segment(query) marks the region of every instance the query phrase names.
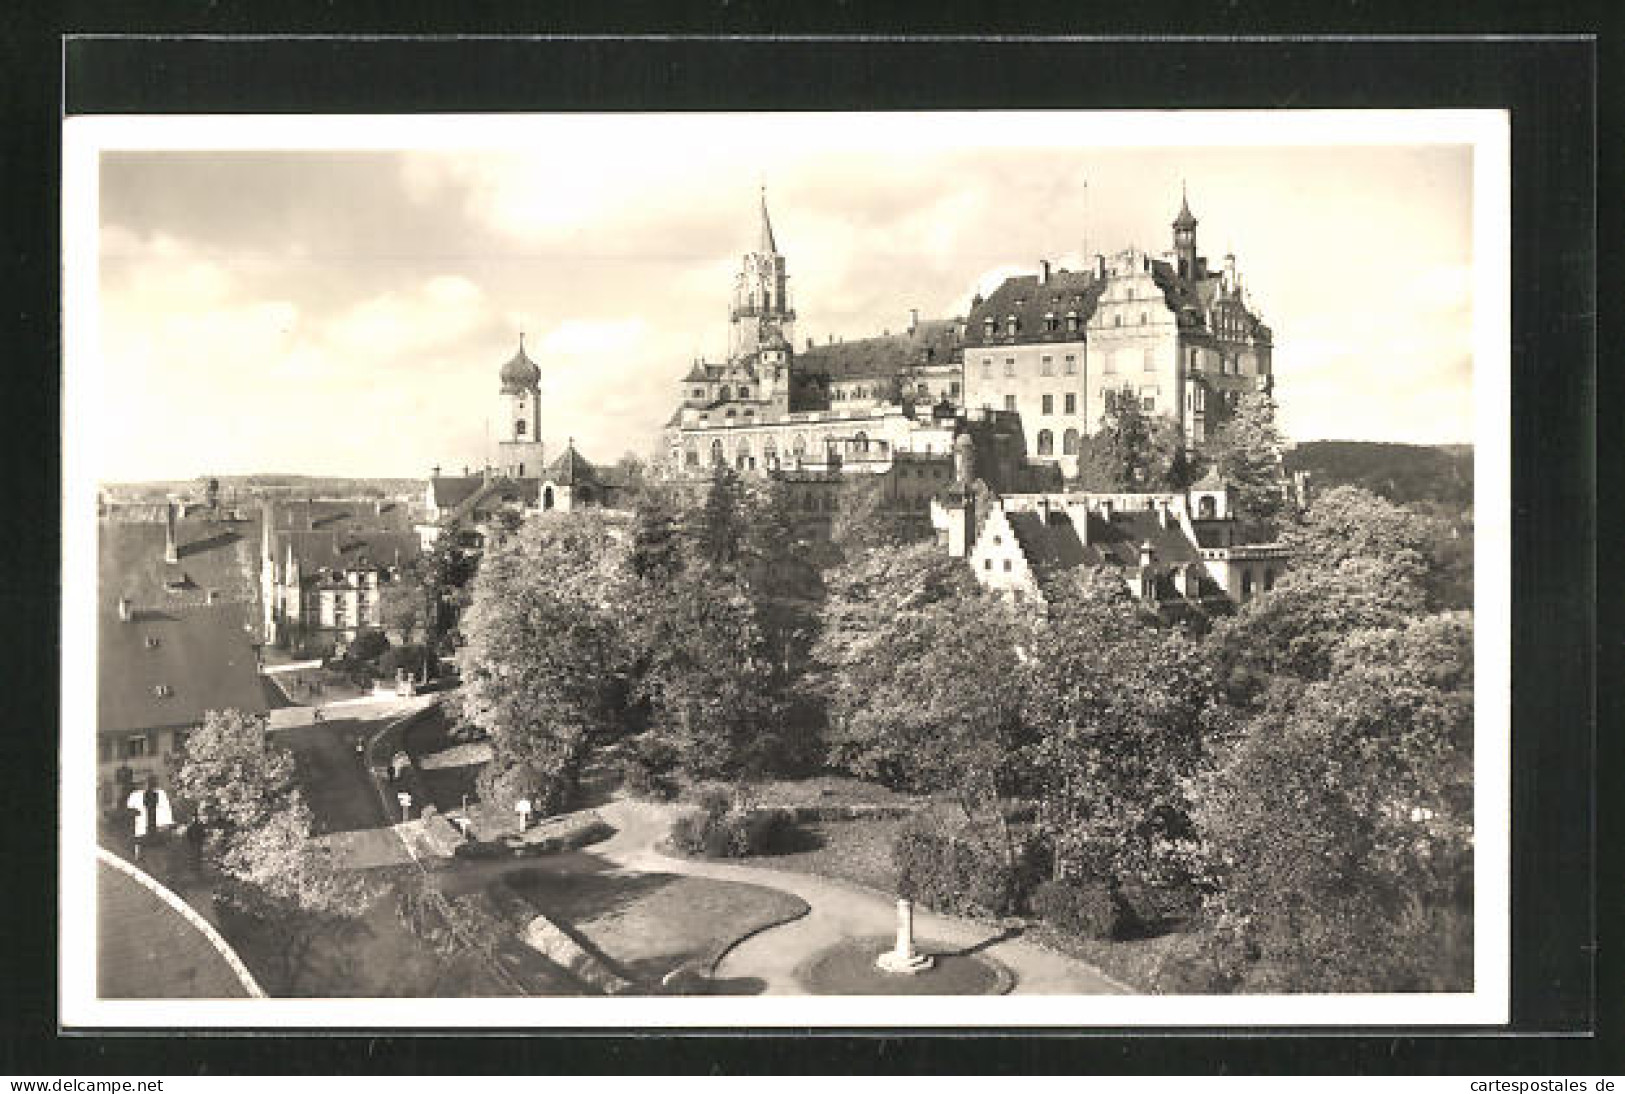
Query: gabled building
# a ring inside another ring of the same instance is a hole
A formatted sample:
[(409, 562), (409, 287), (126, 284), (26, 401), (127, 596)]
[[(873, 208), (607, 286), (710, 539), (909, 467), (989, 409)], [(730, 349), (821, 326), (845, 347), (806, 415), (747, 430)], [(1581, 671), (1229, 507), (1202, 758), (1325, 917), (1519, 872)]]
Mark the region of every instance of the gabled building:
[(362, 629), (381, 627), (380, 597), (384, 587), (397, 580), (419, 555), (422, 544), (406, 507), (398, 502), (311, 501), (266, 502), (262, 516), (260, 632), (265, 643), (308, 642), (321, 649), (346, 643)]
[(962, 493), (936, 512), (944, 544), (955, 557), (964, 557), (980, 583), (1020, 601), (1048, 602), (1052, 580), (1078, 566), (1104, 566), (1118, 571), (1134, 596), (1158, 605), (1223, 601), (1243, 602), (1272, 587), (1289, 562), (1288, 549), (1232, 513), (1229, 486), (1211, 476), (1185, 492), (1141, 493), (1058, 492), (993, 496), (984, 513), (975, 513), (975, 496)]

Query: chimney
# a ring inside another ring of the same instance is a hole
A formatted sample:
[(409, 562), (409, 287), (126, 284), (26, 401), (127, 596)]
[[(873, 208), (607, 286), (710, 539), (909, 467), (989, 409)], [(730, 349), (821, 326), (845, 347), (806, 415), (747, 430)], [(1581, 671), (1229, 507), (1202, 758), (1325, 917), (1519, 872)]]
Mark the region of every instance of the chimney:
[(1224, 280), (1225, 288), (1231, 292), (1235, 292), (1237, 285), (1236, 260), (1234, 253), (1225, 255), (1224, 262)]
[(1159, 498), (1156, 502), (1159, 524), (1162, 528), (1166, 529), (1169, 525), (1170, 516), (1168, 502), (1164, 499)]
[(381, 499), (374, 499), (374, 516), (377, 517), (381, 516), (383, 503)]
[(1038, 283), (1042, 286), (1049, 283), (1051, 272), (1050, 262), (1047, 260), (1040, 260), (1039, 265), (1039, 274)]
[(178, 546), (176, 541), (175, 508), (173, 501), (166, 502), (165, 527), (166, 532), (165, 543), (164, 561), (169, 564), (178, 564)]
[(1099, 279), (1104, 279), (1106, 274), (1106, 261), (1104, 255), (1097, 253), (1094, 257), (1094, 269), (1095, 277)]
[(211, 588), (206, 591), (206, 604), (213, 605), (217, 602), (217, 590)]
[(1103, 519), (1109, 523), (1111, 521), (1113, 512), (1113, 501), (1109, 498), (1100, 500), (1099, 509)]
[(441, 469), (440, 465), (434, 465), (431, 470), (431, 478), (439, 478), (441, 474)]
[(1148, 539), (1140, 545), (1139, 556), (1140, 566), (1143, 568), (1152, 565), (1155, 559), (1155, 548)]
[(911, 317), (908, 332), (911, 336), (916, 332), (918, 325), (918, 308), (910, 308), (910, 315)]
[(121, 622), (127, 623), (131, 621), (133, 615), (132, 602), (128, 596), (121, 595), (118, 599), (117, 603), (119, 618)]

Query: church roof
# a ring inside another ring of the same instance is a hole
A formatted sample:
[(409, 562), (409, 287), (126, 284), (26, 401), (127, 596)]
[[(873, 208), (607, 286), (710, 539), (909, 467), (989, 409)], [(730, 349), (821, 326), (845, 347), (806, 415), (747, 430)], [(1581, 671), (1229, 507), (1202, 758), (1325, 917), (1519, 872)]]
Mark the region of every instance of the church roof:
[(512, 498), (526, 506), (534, 506), (539, 497), (540, 485), (538, 480), (526, 478), (518, 479), (498, 475), (487, 479), (482, 476), (473, 478), (473, 487), (455, 506), (452, 519), (467, 520), (478, 515), (483, 503), (495, 497), (500, 505), (506, 498)]
[(504, 364), (500, 371), (500, 379), (504, 388), (519, 388), (532, 387), (539, 383), (540, 375), (539, 367), (525, 354), (522, 334), (519, 347), (513, 358)]
[(1229, 488), (1229, 483), (1219, 475), (1215, 468), (1209, 468), (1206, 474), (1196, 483), (1190, 489), (1201, 492), (1225, 490)]
[(98, 621), (97, 692), (98, 730), (107, 732), (200, 724), (207, 710), (237, 709), (250, 713), (263, 713), (268, 707), (240, 605), (223, 603), (182, 607), (156, 607), (136, 599), (128, 623), (117, 612), (117, 597), (103, 596)]
[(599, 481), (598, 469), (579, 454), (570, 441), (565, 451), (548, 469), (542, 477), (560, 485), (575, 485), (579, 483), (591, 483)]
[(1180, 210), (1172, 226), (1177, 229), (1194, 229), (1198, 223), (1191, 211), (1188, 204), (1188, 198), (1182, 188), (1182, 202)]
[(760, 231), (757, 252), (764, 254), (777, 254), (776, 242), (773, 234), (765, 198), (765, 186), (761, 194), (761, 214)]

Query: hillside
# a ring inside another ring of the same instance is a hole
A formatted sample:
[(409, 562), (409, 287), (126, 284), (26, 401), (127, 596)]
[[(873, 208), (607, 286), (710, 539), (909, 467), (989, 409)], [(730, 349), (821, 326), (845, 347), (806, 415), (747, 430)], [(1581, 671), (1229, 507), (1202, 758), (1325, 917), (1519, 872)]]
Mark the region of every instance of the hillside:
[(1471, 510), (1473, 502), (1473, 451), (1471, 445), (1442, 445), (1438, 446), (1356, 441), (1313, 441), (1300, 443), (1284, 457), (1288, 472), (1310, 471), (1312, 491), (1347, 484), (1359, 486), (1399, 504), (1424, 503), (1448, 512), (1461, 513)]
[[(364, 478), (264, 473), (260, 474), (216, 476), (223, 499), (274, 497), (359, 498), (375, 497), (394, 498), (416, 497), (424, 491), (424, 479), (388, 478)], [(201, 497), (209, 480), (208, 475), (192, 479), (109, 483), (102, 484), (108, 500), (125, 501), (161, 500), (168, 496)]]

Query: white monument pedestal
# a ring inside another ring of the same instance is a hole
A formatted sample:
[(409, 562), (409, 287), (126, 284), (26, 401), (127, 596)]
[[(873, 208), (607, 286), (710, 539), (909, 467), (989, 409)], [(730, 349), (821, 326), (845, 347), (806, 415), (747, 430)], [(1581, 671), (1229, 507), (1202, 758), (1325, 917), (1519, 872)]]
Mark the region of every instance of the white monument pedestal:
[(932, 967), (933, 959), (929, 956), (917, 953), (914, 948), (912, 934), (912, 902), (901, 898), (897, 903), (897, 935), (894, 949), (881, 953), (876, 960), (876, 966), (886, 972), (913, 975)]

